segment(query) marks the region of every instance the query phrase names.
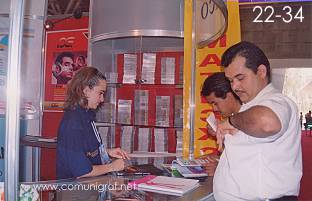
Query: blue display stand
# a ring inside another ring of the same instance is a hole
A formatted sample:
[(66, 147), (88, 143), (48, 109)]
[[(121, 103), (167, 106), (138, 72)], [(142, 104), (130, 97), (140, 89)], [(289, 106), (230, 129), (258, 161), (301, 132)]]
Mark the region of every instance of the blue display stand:
[(3, 115), (1, 116), (0, 117), (0, 182), (3, 182), (4, 180), (4, 151), (5, 143), (4, 145), (5, 141), (5, 119)]
[[(5, 159), (4, 161), (5, 143), (5, 126), (6, 122), (4, 115), (1, 115), (0, 118), (0, 182), (3, 182), (4, 180), (4, 165)], [(21, 119), (20, 122), (20, 132), (21, 136), (24, 136), (26, 134), (27, 128), (27, 121), (23, 119)]]

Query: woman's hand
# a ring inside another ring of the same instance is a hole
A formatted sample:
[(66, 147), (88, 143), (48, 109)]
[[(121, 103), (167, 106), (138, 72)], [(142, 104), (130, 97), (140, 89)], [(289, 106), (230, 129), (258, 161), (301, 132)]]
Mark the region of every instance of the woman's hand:
[(109, 164), (110, 166), (110, 170), (111, 172), (116, 171), (120, 171), (124, 169), (125, 167), (125, 163), (123, 159), (117, 159), (115, 160)]
[(107, 154), (108, 152), (109, 156), (120, 159), (125, 159), (129, 160), (130, 158), (127, 152), (119, 148), (113, 148), (111, 149), (107, 149)]
[(84, 175), (78, 177), (76, 178), (89, 177), (97, 176), (102, 175), (111, 172), (123, 170), (125, 167), (125, 161), (122, 159), (115, 159), (117, 160), (113, 160), (111, 163), (107, 164), (97, 165), (93, 165), (92, 168), (91, 172), (88, 173)]

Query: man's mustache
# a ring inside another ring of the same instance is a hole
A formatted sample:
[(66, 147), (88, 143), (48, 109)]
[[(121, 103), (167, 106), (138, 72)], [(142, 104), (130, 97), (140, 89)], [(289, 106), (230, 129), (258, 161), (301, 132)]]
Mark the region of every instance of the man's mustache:
[(233, 91), (236, 93), (243, 93), (245, 92), (241, 90), (237, 90), (237, 89)]

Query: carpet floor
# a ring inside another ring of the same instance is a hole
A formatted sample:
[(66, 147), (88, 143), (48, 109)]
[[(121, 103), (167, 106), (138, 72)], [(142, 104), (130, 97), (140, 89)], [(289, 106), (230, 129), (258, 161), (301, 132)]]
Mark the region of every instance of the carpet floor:
[(301, 182), (301, 186), (300, 190), (299, 199), (301, 201), (312, 201), (312, 132), (308, 131), (302, 131), (302, 143), (303, 163), (303, 176)]

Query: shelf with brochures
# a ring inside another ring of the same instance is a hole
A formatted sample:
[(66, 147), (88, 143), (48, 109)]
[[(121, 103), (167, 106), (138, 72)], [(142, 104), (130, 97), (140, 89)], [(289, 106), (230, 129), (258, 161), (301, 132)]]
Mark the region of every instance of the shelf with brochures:
[(99, 125), (99, 130), (106, 142), (108, 147), (120, 147), (131, 153), (133, 151), (148, 151), (167, 152), (174, 153), (182, 150), (183, 110), (183, 75), (184, 67), (183, 38), (161, 37), (147, 37), (142, 36), (138, 37), (111, 38), (91, 43), (92, 59), (92, 65), (101, 66), (107, 80), (107, 90), (105, 94), (105, 100), (101, 107), (98, 111), (96, 120)]
[[(136, 7), (145, 6), (137, 11), (126, 9), (121, 14), (117, 12), (111, 12), (110, 6), (119, 2), (110, 0), (110, 4), (102, 4), (102, 1), (95, 1), (97, 5), (92, 8), (93, 14), (89, 38), (90, 64), (99, 67), (107, 79), (108, 86), (103, 105), (97, 114), (97, 122), (114, 122), (115, 126), (103, 127), (107, 131), (111, 146), (138, 151), (161, 151), (176, 152), (177, 139), (176, 130), (181, 130), (183, 123), (183, 95), (184, 47), (183, 22), (183, 5), (184, 1), (145, 1), (136, 2)], [(156, 5), (162, 8), (162, 17), (166, 16), (166, 20), (161, 20), (155, 9), (149, 9), (147, 13), (145, 8), (151, 8)], [(117, 22), (122, 25), (118, 27)], [(147, 23), (146, 19), (152, 23)], [(101, 12), (106, 9), (106, 12)]]
[[(102, 138), (107, 144), (109, 148), (109, 144), (116, 144), (117, 147), (121, 147), (128, 152), (131, 153), (134, 151), (153, 152), (162, 152), (175, 153), (177, 149), (181, 150), (182, 140), (182, 128), (170, 128), (147, 126), (125, 125), (117, 124), (113, 124), (101, 123), (97, 122), (96, 125)], [(112, 137), (114, 133), (118, 133), (118, 135), (115, 135), (113, 139)], [(172, 141), (177, 143), (171, 143)]]
[(130, 152), (135, 151), (146, 151), (169, 152), (173, 153), (182, 149), (183, 109), (183, 52), (179, 51), (175, 51), (157, 52), (158, 51), (119, 53), (114, 51), (112, 54), (114, 68), (105, 70), (105, 74), (108, 84), (105, 101), (100, 109), (97, 113), (97, 125), (104, 138), (108, 142), (108, 146), (114, 147), (120, 147)]
[(116, 83), (107, 83), (107, 87), (116, 88), (120, 88), (124, 86), (130, 86), (134, 87), (139, 88), (143, 86), (148, 87), (159, 87), (164, 88), (173, 87), (179, 89), (183, 89), (183, 85), (181, 84), (148, 84), (140, 83), (132, 84)]
[(114, 122), (102, 122), (98, 121), (94, 124), (97, 126), (103, 126), (101, 127), (106, 126), (106, 127), (121, 126), (129, 126), (142, 127), (155, 128), (172, 129), (182, 129), (183, 127), (182, 125), (170, 127), (168, 126), (162, 126), (150, 125), (146, 125), (130, 124)]

